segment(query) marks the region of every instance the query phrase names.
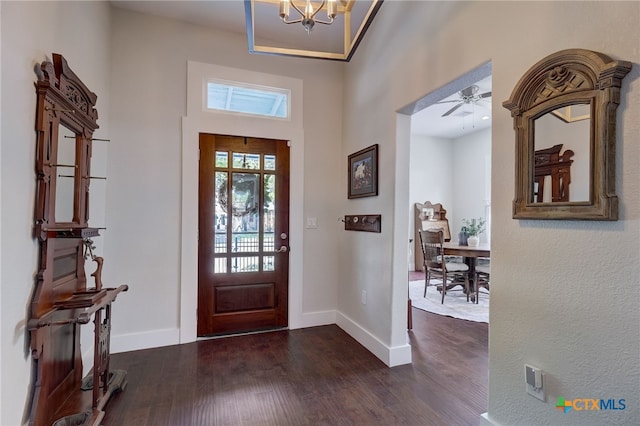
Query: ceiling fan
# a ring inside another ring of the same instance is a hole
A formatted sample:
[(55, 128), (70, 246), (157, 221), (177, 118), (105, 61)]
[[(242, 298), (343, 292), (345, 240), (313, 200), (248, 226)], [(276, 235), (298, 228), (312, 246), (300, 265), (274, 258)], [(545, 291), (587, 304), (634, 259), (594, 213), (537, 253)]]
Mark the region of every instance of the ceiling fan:
[(452, 100), (437, 102), (438, 104), (445, 103), (457, 102), (458, 104), (443, 114), (441, 117), (445, 117), (448, 116), (461, 107), (466, 104), (476, 104), (481, 101), (487, 98), (491, 97), (491, 91), (486, 92), (478, 95), (479, 89), (478, 85), (472, 85), (458, 92), (460, 99), (458, 100)]

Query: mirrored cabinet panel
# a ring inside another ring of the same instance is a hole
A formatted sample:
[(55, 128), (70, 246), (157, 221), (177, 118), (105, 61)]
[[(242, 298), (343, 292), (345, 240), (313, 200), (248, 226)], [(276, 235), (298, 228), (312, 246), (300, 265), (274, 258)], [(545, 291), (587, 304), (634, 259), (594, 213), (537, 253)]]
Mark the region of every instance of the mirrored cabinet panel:
[(79, 177), (77, 173), (78, 167), (76, 163), (76, 134), (71, 130), (62, 124), (58, 127), (57, 142), (57, 155), (55, 168), (56, 172), (55, 215), (55, 223), (70, 223), (74, 221), (74, 205), (78, 203), (75, 196), (76, 180)]

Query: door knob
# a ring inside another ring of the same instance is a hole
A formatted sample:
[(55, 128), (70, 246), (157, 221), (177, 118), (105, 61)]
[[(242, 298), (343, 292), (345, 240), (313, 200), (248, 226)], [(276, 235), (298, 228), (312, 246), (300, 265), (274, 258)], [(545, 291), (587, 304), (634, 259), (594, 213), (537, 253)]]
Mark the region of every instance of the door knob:
[(277, 253), (283, 253), (287, 252), (288, 249), (287, 246), (282, 245), (276, 252)]

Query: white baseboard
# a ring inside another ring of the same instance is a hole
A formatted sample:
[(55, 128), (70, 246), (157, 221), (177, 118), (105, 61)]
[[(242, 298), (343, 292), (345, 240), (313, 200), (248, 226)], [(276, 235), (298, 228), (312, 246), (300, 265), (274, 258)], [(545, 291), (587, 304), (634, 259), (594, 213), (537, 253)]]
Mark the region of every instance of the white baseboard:
[(391, 347), (389, 353), (389, 361), (388, 365), (391, 367), (408, 364), (412, 364), (412, 357), (411, 346), (408, 344), (399, 346)]
[[(173, 329), (166, 329), (120, 335), (112, 335), (110, 342), (110, 354), (160, 347), (179, 344), (179, 328)], [(93, 367), (94, 357), (93, 344), (89, 345), (85, 344), (84, 347), (88, 349), (83, 352), (83, 376), (87, 374), (89, 370)]]
[[(180, 344), (180, 328), (173, 329), (165, 329), (119, 335), (112, 335), (110, 345), (111, 353), (116, 353)], [(311, 327), (336, 323), (336, 311), (333, 310), (307, 313), (303, 313), (297, 321), (291, 321), (289, 329), (293, 329)]]
[(492, 422), (489, 418), (488, 412), (486, 412), (480, 415), (480, 421), (479, 425), (482, 426), (500, 426), (496, 423)]
[(328, 310), (326, 311), (322, 311), (303, 313), (297, 318), (291, 319), (289, 325), (289, 329), (295, 329), (319, 326), (332, 324), (336, 323), (336, 310)]
[(411, 348), (409, 344), (395, 347), (390, 347), (382, 342), (375, 336), (351, 319), (339, 312), (336, 312), (336, 324), (366, 348), (387, 365), (391, 367), (411, 363)]
[[(295, 329), (332, 324), (336, 324), (386, 364), (391, 367), (411, 363), (411, 348), (409, 344), (393, 347), (389, 347), (368, 331), (343, 314), (333, 310), (304, 313), (296, 320), (290, 323), (290, 329)], [(180, 328), (172, 328), (111, 336), (110, 348), (112, 353), (117, 353), (180, 344)], [(90, 358), (92, 353), (84, 353), (83, 358)], [(85, 359), (86, 365), (91, 365), (93, 360)]]
[[(111, 353), (116, 353), (180, 344), (180, 328), (173, 329), (165, 329), (118, 335), (112, 335), (110, 345)], [(336, 323), (336, 311), (333, 310), (307, 313), (303, 313), (296, 321), (291, 321), (289, 329), (293, 329), (311, 327)], [(188, 343), (187, 341), (182, 343)]]
[(152, 348), (179, 344), (180, 331), (179, 328), (174, 328), (170, 329), (164, 329), (145, 332), (116, 335), (111, 336), (111, 341), (110, 345), (111, 353), (115, 353), (131, 351)]

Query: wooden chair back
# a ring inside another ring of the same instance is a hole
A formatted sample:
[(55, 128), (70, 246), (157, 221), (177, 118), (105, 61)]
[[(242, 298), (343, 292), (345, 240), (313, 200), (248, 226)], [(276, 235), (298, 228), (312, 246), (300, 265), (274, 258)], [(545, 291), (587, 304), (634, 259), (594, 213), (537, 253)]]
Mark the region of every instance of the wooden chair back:
[[(420, 238), (420, 232), (429, 229), (442, 229), (444, 241), (450, 241), (451, 239), (449, 224), (446, 214), (447, 212), (441, 203), (434, 204), (429, 201), (422, 203), (415, 203), (414, 212), (415, 227), (414, 246), (414, 261), (415, 269), (419, 270), (422, 263), (422, 254)], [(433, 214), (431, 217), (429, 213)]]
[(571, 174), (570, 170), (572, 162), (571, 158), (575, 153), (571, 150), (566, 150), (561, 154), (563, 144), (558, 144), (550, 148), (535, 151), (534, 182), (537, 184), (534, 190), (534, 202), (544, 202), (545, 182), (546, 178), (550, 176), (551, 192), (551, 202), (564, 202), (569, 201), (569, 189), (571, 181)]
[(442, 229), (433, 229), (423, 230), (419, 232), (420, 238), (424, 261), (423, 261), (425, 268), (442, 270), (444, 261), (443, 250), (444, 234)]

